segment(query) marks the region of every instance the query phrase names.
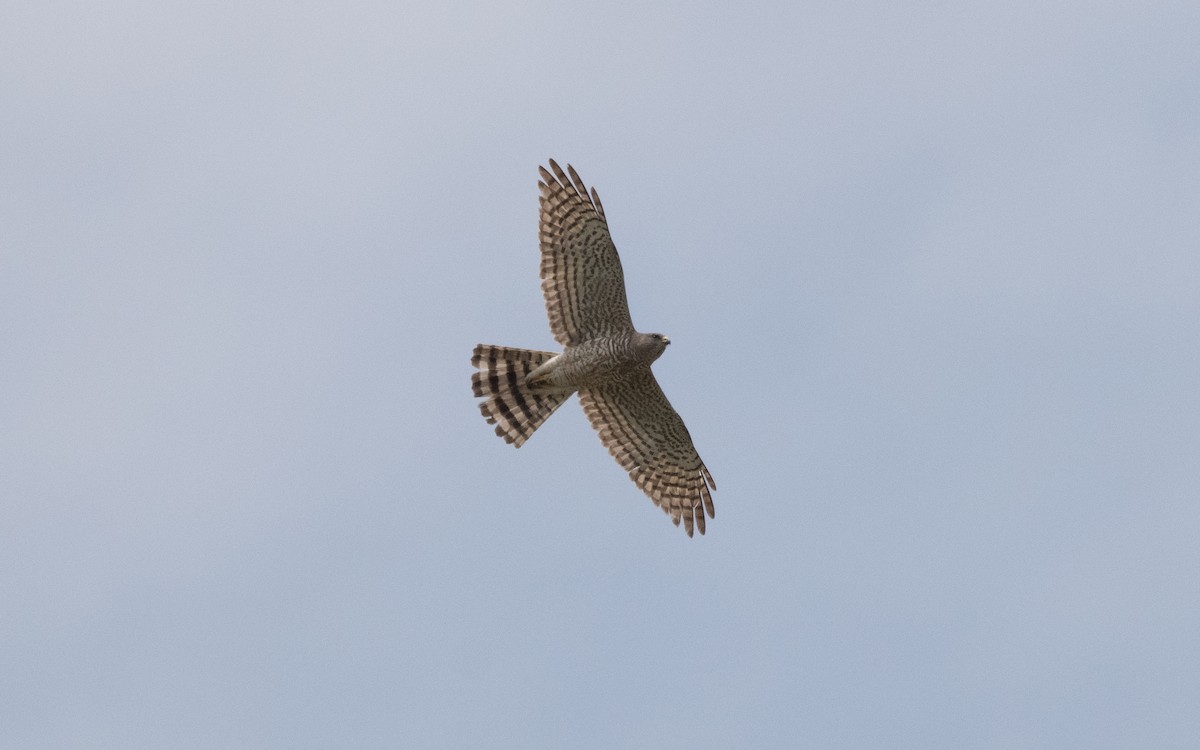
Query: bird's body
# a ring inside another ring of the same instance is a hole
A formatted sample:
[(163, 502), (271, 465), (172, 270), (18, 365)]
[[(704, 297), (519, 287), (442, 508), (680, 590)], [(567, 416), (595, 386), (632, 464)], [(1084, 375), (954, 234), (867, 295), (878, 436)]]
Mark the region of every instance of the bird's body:
[(716, 485), (696, 452), (684, 424), (659, 387), (649, 367), (671, 342), (661, 334), (636, 332), (629, 316), (621, 265), (596, 190), (589, 192), (571, 166), (566, 173), (551, 159), (551, 172), (541, 167), (540, 243), (542, 284), (552, 331), (565, 351), (557, 353), (478, 344), (471, 363), (478, 368), (472, 379), (474, 395), (484, 398), (479, 408), (501, 437), (518, 447), (573, 393), (578, 393), (586, 415), (611, 453), (640, 488), (692, 536), (694, 526), (705, 532), (705, 515), (715, 516), (711, 493)]
[(527, 382), (536, 389), (547, 388), (565, 388), (571, 391), (616, 383), (628, 378), (638, 368), (646, 368), (663, 353), (670, 340), (660, 334), (643, 334), (636, 332), (592, 339), (566, 347), (563, 353), (542, 364), (528, 376)]

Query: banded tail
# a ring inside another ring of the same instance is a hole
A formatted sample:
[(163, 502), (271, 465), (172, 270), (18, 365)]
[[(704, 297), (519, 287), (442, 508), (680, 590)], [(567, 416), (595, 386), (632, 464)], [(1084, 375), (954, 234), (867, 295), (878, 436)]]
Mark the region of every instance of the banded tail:
[(507, 442), (519, 448), (546, 419), (570, 396), (571, 392), (554, 391), (544, 392), (535, 390), (526, 384), (526, 378), (535, 368), (554, 357), (557, 353), (479, 344), (475, 349), (471, 363), (480, 370), (472, 374), (472, 385), (475, 396), (486, 398), (478, 405), (488, 423), (496, 425), (495, 432)]

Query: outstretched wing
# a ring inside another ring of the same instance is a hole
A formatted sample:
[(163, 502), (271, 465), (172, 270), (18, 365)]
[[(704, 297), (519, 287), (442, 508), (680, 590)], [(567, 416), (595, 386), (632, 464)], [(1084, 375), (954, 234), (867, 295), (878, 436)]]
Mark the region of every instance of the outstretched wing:
[(541, 166), (539, 236), (541, 255), (540, 272), (551, 330), (556, 340), (565, 347), (601, 336), (608, 336), (633, 330), (626, 296), (621, 263), (608, 229), (602, 205), (594, 187), (590, 193), (571, 165), (566, 174), (554, 160), (549, 160), (550, 171)]
[(683, 521), (687, 535), (692, 536), (694, 526), (703, 534), (705, 530), (705, 513), (711, 519), (715, 513), (711, 492), (716, 489), (715, 483), (697, 453), (684, 423), (667, 399), (647, 366), (638, 370), (632, 377), (622, 382), (579, 391), (580, 402), (592, 425), (611, 454), (644, 492), (678, 524)]

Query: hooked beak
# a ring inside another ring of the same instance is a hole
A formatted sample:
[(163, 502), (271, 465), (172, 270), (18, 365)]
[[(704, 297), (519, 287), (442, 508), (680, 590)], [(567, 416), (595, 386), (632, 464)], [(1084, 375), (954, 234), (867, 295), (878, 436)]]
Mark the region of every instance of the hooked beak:
[(669, 338), (665, 336), (663, 336), (663, 340), (665, 345), (669, 345), (671, 342)]

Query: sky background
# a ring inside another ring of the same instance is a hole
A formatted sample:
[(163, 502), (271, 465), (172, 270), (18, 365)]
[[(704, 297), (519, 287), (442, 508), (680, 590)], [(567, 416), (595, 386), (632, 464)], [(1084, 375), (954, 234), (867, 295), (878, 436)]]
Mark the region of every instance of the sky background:
[[(1200, 37), (1200, 4), (1183, 2), (846, 3), (128, 2), (5, 3), (0, 12), (0, 740), (3, 748), (1184, 748), (1200, 747)], [(572, 399), (518, 452), (481, 419), (468, 382), (475, 343), (553, 348), (538, 284), (536, 167), (550, 157), (573, 165), (601, 194), (624, 265), (634, 322), (675, 342), (654, 369), (720, 487), (707, 536), (688, 539), (623, 476)]]

